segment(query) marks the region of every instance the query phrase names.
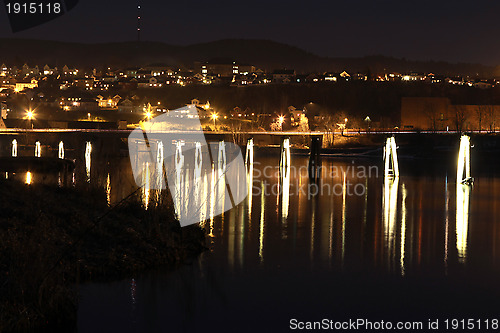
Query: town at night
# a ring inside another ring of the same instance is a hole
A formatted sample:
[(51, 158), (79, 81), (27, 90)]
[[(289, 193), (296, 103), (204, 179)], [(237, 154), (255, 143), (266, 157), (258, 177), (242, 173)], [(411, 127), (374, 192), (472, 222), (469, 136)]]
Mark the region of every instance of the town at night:
[(25, 2), (4, 0), (0, 12), (0, 332), (286, 332), (290, 331), (419, 332), (499, 332), (500, 224), (498, 208), (500, 194), (500, 48), (496, 42), (496, 18), (500, 5), (489, 1), (423, 1), (419, 3), (357, 0), (350, 2), (322, 1), (181, 2), (66, 0)]

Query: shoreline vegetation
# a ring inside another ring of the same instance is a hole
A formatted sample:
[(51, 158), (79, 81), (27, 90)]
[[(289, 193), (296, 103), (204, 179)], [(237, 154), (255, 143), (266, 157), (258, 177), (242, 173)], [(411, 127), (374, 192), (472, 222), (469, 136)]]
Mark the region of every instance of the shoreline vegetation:
[(1, 180), (0, 185), (0, 281), (0, 331), (29, 331), (36, 330), (51, 331), (61, 327), (76, 327), (76, 315), (78, 300), (77, 284), (88, 281), (107, 281), (126, 277), (149, 268), (179, 265), (205, 250), (205, 232), (197, 224), (181, 228), (176, 218), (170, 197), (165, 194), (145, 210), (138, 200), (125, 200), (113, 207), (107, 207), (105, 191), (88, 186), (67, 188), (35, 184), (28, 185), (12, 180)]

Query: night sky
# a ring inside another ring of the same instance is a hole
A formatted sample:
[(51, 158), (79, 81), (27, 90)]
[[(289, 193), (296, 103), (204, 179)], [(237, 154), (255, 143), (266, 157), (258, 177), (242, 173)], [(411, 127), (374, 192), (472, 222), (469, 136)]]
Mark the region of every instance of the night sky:
[[(227, 38), (269, 39), (293, 45), (323, 56), (359, 56), (379, 54), (417, 60), (444, 60), (452, 62), (476, 62), (493, 65), (500, 65), (500, 0), (446, 0), (420, 1), (398, 0), (298, 1), (264, 0), (211, 0), (160, 1), (142, 0), (142, 39), (184, 45)], [(66, 41), (89, 42), (129, 41), (136, 39), (137, 1), (117, 0), (80, 0), (79, 4), (71, 11), (62, 17), (38, 27), (14, 34), (8, 24), (5, 8), (0, 8), (0, 37), (33, 38)]]

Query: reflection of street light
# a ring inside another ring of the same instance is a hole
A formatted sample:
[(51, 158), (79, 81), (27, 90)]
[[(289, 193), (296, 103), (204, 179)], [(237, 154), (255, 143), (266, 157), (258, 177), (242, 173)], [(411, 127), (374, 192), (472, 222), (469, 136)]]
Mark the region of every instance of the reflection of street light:
[(212, 113), (211, 117), (214, 123), (214, 131), (216, 128), (216, 121), (218, 118), (219, 117), (217, 113)]
[(367, 128), (369, 132), (370, 130), (370, 126), (371, 120), (369, 116), (367, 116), (364, 120), (367, 124)]

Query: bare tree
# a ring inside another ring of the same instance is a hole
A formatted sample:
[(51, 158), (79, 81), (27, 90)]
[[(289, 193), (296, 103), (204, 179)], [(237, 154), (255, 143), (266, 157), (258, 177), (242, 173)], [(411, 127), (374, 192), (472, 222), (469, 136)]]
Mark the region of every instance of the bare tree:
[(487, 121), (487, 127), (488, 127), (490, 132), (494, 132), (495, 126), (495, 107), (492, 105), (487, 105), (486, 113)]
[(478, 130), (481, 131), (482, 131), (482, 125), (483, 121), (485, 121), (488, 116), (488, 110), (490, 106), (488, 105), (478, 105), (476, 108), (476, 116), (478, 123)]
[(453, 118), (455, 125), (456, 129), (458, 132), (462, 132), (467, 118), (466, 111), (466, 106), (464, 105), (455, 105), (454, 108), (454, 113)]
[(429, 120), (430, 128), (432, 131), (436, 131), (438, 129), (438, 125), (437, 127), (439, 116), (438, 118), (438, 113), (434, 105), (426, 102), (423, 107), (423, 111), (425, 115), (428, 119)]

